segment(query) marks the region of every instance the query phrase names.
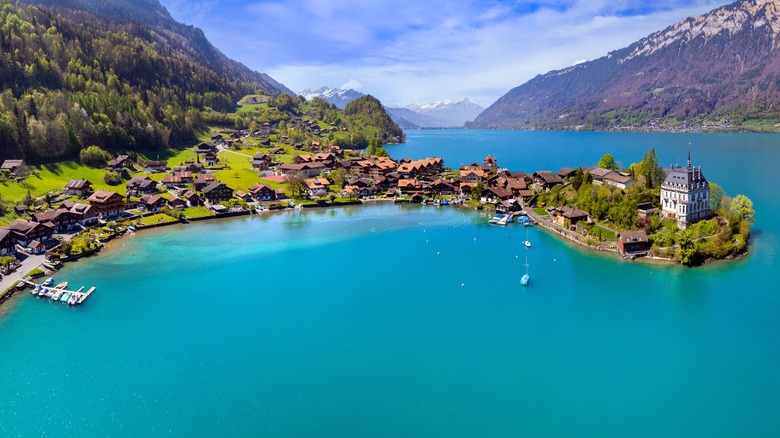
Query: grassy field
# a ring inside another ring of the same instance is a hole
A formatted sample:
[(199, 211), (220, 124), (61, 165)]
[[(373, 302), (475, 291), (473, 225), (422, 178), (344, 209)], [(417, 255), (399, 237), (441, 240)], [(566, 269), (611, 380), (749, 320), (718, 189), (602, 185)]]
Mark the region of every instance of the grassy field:
[(208, 217), (212, 216), (212, 215), (208, 208), (203, 206), (199, 206), (197, 207), (192, 207), (183, 209), (184, 215), (188, 218), (195, 218)]
[(173, 222), (177, 222), (177, 219), (162, 213), (158, 213), (140, 218), (140, 222), (145, 225), (151, 225), (160, 223)]
[(24, 198), (28, 190), (34, 196), (42, 196), (52, 190), (62, 189), (69, 180), (85, 178), (90, 181), (95, 189), (100, 189), (120, 191), (124, 194), (124, 186), (109, 186), (102, 181), (106, 170), (88, 167), (74, 161), (32, 167), (33, 174), (21, 182), (13, 182), (7, 181), (0, 184), (0, 190), (4, 199), (16, 202)]
[(251, 156), (240, 153), (222, 151), (218, 155), (220, 162), (227, 166), (227, 169), (214, 171), (216, 178), (232, 189), (246, 191), (250, 187), (258, 182), (257, 172), (251, 166)]
[[(32, 173), (29, 177), (20, 182), (5, 181), (0, 184), (0, 191), (4, 199), (15, 203), (23, 199), (29, 189), (32, 196), (39, 197), (53, 190), (61, 190), (69, 180), (84, 178), (91, 182), (94, 189), (99, 190), (110, 190), (125, 195), (126, 193), (124, 184), (113, 186), (105, 184), (103, 180), (106, 171), (101, 168), (88, 167), (76, 161), (68, 161), (59, 163), (31, 167)], [(192, 149), (184, 150), (170, 150), (145, 154), (140, 157), (149, 160), (166, 160), (171, 168), (186, 161), (196, 161), (196, 155)], [(156, 180), (161, 180), (164, 175), (160, 174), (148, 175)], [(142, 172), (131, 172), (131, 176)]]

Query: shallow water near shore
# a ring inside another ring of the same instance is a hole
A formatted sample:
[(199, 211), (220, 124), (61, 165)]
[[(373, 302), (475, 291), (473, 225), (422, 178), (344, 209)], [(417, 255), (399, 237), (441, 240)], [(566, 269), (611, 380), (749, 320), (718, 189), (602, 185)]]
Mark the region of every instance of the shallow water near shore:
[[(778, 199), (769, 184), (771, 167), (778, 163), (777, 136), (614, 134), (412, 131), (407, 145), (389, 147), (392, 156), (428, 157), (427, 144), (439, 142), (447, 166), (480, 161), (489, 152), (511, 169), (531, 171), (594, 163), (606, 151), (627, 163), (654, 145), (663, 163), (693, 143), (705, 175), (731, 194), (744, 193), (754, 200), (759, 217), (750, 256), (697, 268), (633, 263), (583, 250), (536, 228), (490, 226), (482, 214), (452, 207), (382, 205), (279, 213), (152, 230), (119, 240), (110, 252), (69, 265), (55, 277), (73, 284), (99, 287), (83, 306), (72, 308), (22, 293), (0, 322), (0, 432), (4, 436), (208, 435), (231, 436), (500, 436), (515, 435), (550, 436), (768, 436), (780, 431), (780, 294), (777, 287)], [(534, 245), (528, 251), (532, 284), (521, 288), (526, 232)], [(529, 143), (550, 151), (551, 157), (533, 156), (515, 146)], [(752, 170), (750, 182), (733, 167)]]

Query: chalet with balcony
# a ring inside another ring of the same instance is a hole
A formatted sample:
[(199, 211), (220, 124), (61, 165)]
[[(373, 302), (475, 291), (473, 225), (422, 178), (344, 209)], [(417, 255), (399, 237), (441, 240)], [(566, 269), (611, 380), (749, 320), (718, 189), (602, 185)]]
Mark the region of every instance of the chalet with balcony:
[(112, 217), (121, 214), (125, 209), (124, 197), (116, 192), (110, 191), (98, 190), (91, 195), (87, 200), (92, 207), (97, 217), (102, 218)]
[(16, 242), (22, 246), (26, 246), (35, 240), (42, 240), (51, 238), (54, 233), (54, 226), (50, 223), (42, 223), (24, 220), (25, 219), (17, 219), (4, 228), (11, 230), (15, 235)]
[(408, 194), (420, 192), (422, 188), (420, 181), (413, 179), (402, 179), (398, 181), (398, 187), (399, 191), (403, 194)]
[(166, 175), (161, 181), (163, 185), (167, 188), (171, 189), (172, 188), (181, 187), (184, 183), (181, 177), (174, 175)]
[(193, 181), (193, 185), (196, 191), (201, 191), (207, 186), (216, 181), (215, 175), (211, 173), (202, 173), (204, 174), (199, 174), (195, 176)]
[(272, 163), (273, 162), (272, 158), (268, 155), (263, 153), (256, 153), (252, 158), (251, 164), (253, 169), (259, 171), (263, 170), (267, 170)]
[(135, 176), (130, 179), (126, 184), (126, 188), (128, 196), (139, 196), (145, 194), (153, 194), (158, 192), (157, 182), (146, 176)]
[(138, 203), (141, 208), (146, 211), (151, 212), (158, 212), (167, 205), (167, 199), (157, 194), (151, 195), (144, 195), (139, 199)]
[(204, 167), (202, 163), (193, 163), (189, 162), (178, 166), (174, 166), (173, 173), (184, 172), (191, 172), (191, 174), (196, 174), (204, 171)]
[(202, 203), (201, 199), (197, 193), (191, 190), (186, 190), (182, 195), (182, 199), (191, 207), (196, 207), (201, 205)]
[(41, 212), (33, 213), (31, 221), (49, 225), (50, 224), (54, 231), (58, 233), (66, 232), (78, 223), (78, 219), (65, 208), (61, 208), (57, 209), (52, 209)]
[(484, 171), (480, 168), (475, 168), (472, 166), (468, 166), (460, 170), (460, 181), (468, 183), (473, 183), (482, 182), (486, 175)]
[(314, 197), (319, 197), (327, 195), (329, 191), (328, 187), (330, 183), (326, 178), (319, 177), (321, 178), (311, 178), (304, 181), (306, 185), (308, 190), (309, 196)]
[(249, 194), (254, 200), (259, 201), (271, 201), (276, 199), (276, 192), (270, 186), (263, 184), (257, 183), (248, 189)]
[(542, 188), (546, 190), (550, 190), (554, 186), (563, 184), (563, 180), (558, 174), (545, 170), (541, 170), (543, 171), (538, 171), (533, 174), (533, 177), (536, 183), (538, 183)]
[(75, 195), (83, 197), (87, 196), (88, 194), (92, 192), (92, 187), (91, 182), (85, 179), (72, 179), (65, 185), (63, 190), (65, 194), (71, 195)]
[(133, 162), (132, 158), (128, 155), (118, 155), (117, 157), (111, 160), (107, 163), (107, 167), (115, 171), (120, 172), (126, 168), (130, 168), (133, 166)]
[(96, 224), (98, 220), (97, 214), (91, 205), (82, 203), (71, 203), (73, 202), (63, 204), (63, 208), (67, 208), (71, 215), (76, 219), (78, 223), (85, 227)]
[(148, 161), (144, 167), (144, 171), (148, 173), (163, 173), (167, 171), (167, 162), (163, 161)]
[(213, 152), (208, 152), (203, 155), (203, 161), (206, 165), (213, 166), (217, 164), (218, 162), (217, 154)]
[(305, 178), (310, 178), (318, 175), (326, 168), (324, 164), (320, 162), (311, 162), (309, 163), (292, 164), (294, 163), (280, 165), (279, 168), (283, 175), (293, 175), (297, 174), (302, 176)]
[(216, 153), (217, 151), (217, 147), (215, 143), (211, 142), (205, 142), (198, 145), (195, 150), (195, 153), (199, 155), (203, 155), (211, 152), (212, 153)]
[(206, 200), (212, 204), (214, 204), (230, 200), (233, 196), (234, 190), (230, 188), (223, 183), (216, 181), (206, 186), (202, 191), (204, 196)]

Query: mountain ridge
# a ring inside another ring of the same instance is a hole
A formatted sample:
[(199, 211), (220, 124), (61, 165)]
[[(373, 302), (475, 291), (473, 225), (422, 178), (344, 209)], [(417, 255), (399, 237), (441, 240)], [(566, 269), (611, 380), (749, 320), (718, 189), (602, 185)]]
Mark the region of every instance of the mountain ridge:
[(468, 127), (531, 129), (607, 129), (662, 130), (729, 129), (752, 130), (778, 130), (776, 125), (780, 120), (780, 37), (780, 5), (775, 0), (741, 0), (712, 10), (702, 16), (690, 17), (597, 59), (540, 75), (509, 91), (481, 114)]
[(169, 21), (164, 8), (147, 10), (146, 5), (160, 5), (154, 0), (92, 0), (97, 4), (110, 6), (109, 13), (127, 12), (132, 17), (139, 16), (142, 21), (164, 23), (154, 27), (128, 19), (117, 19), (77, 9), (67, 9), (61, 5), (73, 1), (83, 6), (86, 0), (65, 0), (54, 7), (24, 4), (9, 0), (0, 0), (0, 49), (5, 55), (0, 65), (0, 159), (22, 158), (31, 163), (55, 162), (76, 157), (83, 148), (93, 145), (112, 151), (158, 151), (191, 143), (208, 122), (220, 123), (228, 112), (236, 111), (236, 102), (245, 95), (259, 93), (273, 97), (284, 95), (266, 82), (257, 80), (260, 74), (224, 61), (224, 56), (210, 45), (199, 29)]
[(274, 94), (281, 92), (294, 95), (288, 88), (265, 73), (254, 71), (243, 64), (226, 56), (209, 41), (201, 29), (194, 26), (181, 23), (175, 20), (164, 6), (156, 0), (19, 0), (24, 3), (45, 8), (72, 16), (71, 11), (81, 11), (99, 17), (131, 23), (136, 23), (148, 26), (165, 35), (168, 40), (177, 42), (193, 60), (204, 62), (234, 78), (249, 82), (257, 82)]

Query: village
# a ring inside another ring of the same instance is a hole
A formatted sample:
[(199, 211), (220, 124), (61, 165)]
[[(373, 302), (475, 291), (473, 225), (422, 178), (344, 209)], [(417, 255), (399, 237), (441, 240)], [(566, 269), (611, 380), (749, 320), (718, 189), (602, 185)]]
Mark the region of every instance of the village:
[[(14, 220), (0, 229), (0, 254), (6, 260), (44, 254), (49, 265), (96, 252), (103, 243), (123, 233), (162, 225), (246, 214), (268, 210), (352, 204), (376, 200), (444, 205), (461, 205), (511, 216), (524, 213), (541, 226), (566, 238), (594, 249), (617, 252), (625, 258), (648, 256), (673, 259), (675, 242), (656, 242), (656, 251), (648, 234), (650, 218), (664, 219), (682, 229), (712, 216), (710, 188), (700, 169), (691, 166), (670, 168), (657, 198), (633, 205), (629, 221), (618, 225), (603, 214), (599, 217), (573, 205), (571, 195), (562, 195), (562, 191), (576, 189), (587, 183), (595, 195), (605, 193), (612, 201), (647, 181), (625, 172), (599, 167), (563, 168), (557, 171), (539, 170), (529, 173), (501, 168), (495, 158), (489, 155), (481, 162), (449, 170), (440, 157), (418, 160), (390, 158), (313, 141), (290, 145), (266, 122), (257, 131), (223, 130), (191, 149), (196, 159), (177, 163), (136, 159), (130, 155), (117, 155), (106, 163), (106, 171), (132, 175), (124, 184), (124, 191), (96, 189), (93, 182), (85, 178), (73, 179), (45, 196), (13, 207)], [(235, 187), (217, 177), (237, 170), (255, 174), (254, 181), (241, 178), (242, 187)], [(1, 170), (11, 179), (25, 167), (22, 160), (5, 160)], [(259, 146), (251, 156), (233, 146), (248, 138), (254, 138)], [(7, 274), (18, 263), (10, 262), (4, 268)]]

